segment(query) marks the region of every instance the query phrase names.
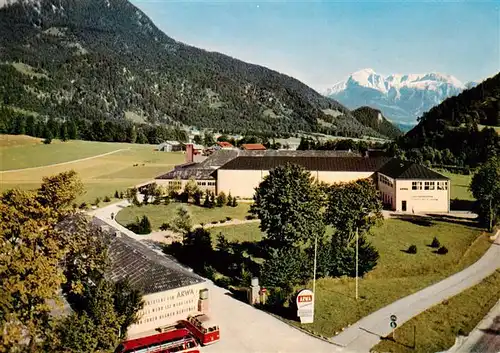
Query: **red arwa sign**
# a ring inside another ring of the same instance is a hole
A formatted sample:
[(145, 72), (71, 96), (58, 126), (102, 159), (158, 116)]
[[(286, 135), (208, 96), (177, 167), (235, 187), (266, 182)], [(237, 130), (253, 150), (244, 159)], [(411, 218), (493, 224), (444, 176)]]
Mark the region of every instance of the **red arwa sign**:
[(313, 323), (314, 319), (314, 294), (311, 290), (305, 289), (298, 293), (296, 301), (297, 306), (298, 310), (297, 314), (300, 319), (301, 323)]

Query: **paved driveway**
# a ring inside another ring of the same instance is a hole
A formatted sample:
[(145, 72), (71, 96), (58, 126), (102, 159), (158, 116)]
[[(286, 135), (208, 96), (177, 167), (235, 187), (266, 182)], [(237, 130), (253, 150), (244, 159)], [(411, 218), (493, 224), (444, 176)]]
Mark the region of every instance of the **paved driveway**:
[(210, 290), (210, 300), (211, 316), (220, 323), (221, 335), (221, 340), (215, 344), (202, 348), (202, 353), (224, 353), (228, 352), (237, 353), (314, 353), (346, 351), (340, 347), (313, 337), (296, 329), (266, 313), (256, 309), (229, 296), (227, 290), (214, 285)]
[[(300, 331), (264, 312), (231, 297), (227, 290), (210, 284), (209, 291), (211, 316), (218, 321), (221, 331), (221, 340), (215, 344), (202, 348), (200, 352), (207, 353), (316, 353), (341, 351), (343, 349), (331, 343), (318, 339)], [(137, 240), (147, 242), (147, 236), (138, 236), (111, 219), (111, 213), (117, 214), (123, 208), (128, 206), (129, 202), (125, 200), (88, 213), (100, 219), (109, 225)]]

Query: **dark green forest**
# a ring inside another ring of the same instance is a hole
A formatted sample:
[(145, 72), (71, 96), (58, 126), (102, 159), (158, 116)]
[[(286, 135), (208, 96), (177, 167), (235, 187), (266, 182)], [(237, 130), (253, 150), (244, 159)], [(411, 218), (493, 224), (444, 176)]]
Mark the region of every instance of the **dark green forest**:
[[(142, 116), (149, 125), (160, 124), (175, 127), (193, 126), (244, 134), (248, 130), (265, 132), (272, 131), (274, 135), (304, 131), (355, 137), (369, 136), (383, 137), (380, 133), (356, 120), (350, 111), (335, 101), (324, 97), (298, 80), (263, 67), (246, 63), (218, 53), (205, 51), (176, 41), (159, 30), (146, 15), (126, 0), (109, 0), (109, 7), (104, 0), (82, 1), (78, 0), (43, 0), (38, 3), (17, 2), (0, 10), (0, 88), (0, 104), (6, 107), (37, 113), (42, 121), (52, 119), (60, 123), (74, 121), (80, 128), (82, 138), (87, 138), (86, 127), (99, 120), (105, 125), (126, 121), (125, 113), (130, 112)], [(324, 113), (328, 110), (342, 112), (337, 118)]]
[[(362, 124), (365, 126), (370, 127), (381, 134), (390, 138), (394, 139), (402, 135), (402, 132), (382, 115), (380, 110), (365, 106), (356, 109), (352, 111), (353, 116)], [(381, 118), (379, 121), (379, 117)]]
[(418, 125), (411, 130), (403, 137), (399, 139), (398, 144), (404, 156), (413, 160), (439, 166), (450, 165), (468, 167), (475, 167), (483, 163), (491, 157), (500, 155), (500, 137), (495, 128), (500, 126), (500, 73), (471, 89), (466, 90), (457, 96), (449, 98), (423, 115), (419, 120)]

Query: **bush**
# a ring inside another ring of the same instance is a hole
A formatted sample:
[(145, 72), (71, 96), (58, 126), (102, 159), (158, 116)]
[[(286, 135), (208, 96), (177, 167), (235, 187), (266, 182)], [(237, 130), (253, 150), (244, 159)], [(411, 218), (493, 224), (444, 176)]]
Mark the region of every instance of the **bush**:
[(48, 137), (44, 139), (43, 142), (45, 144), (51, 144), (52, 140), (52, 138), (50, 137)]
[(167, 223), (163, 223), (160, 227), (159, 229), (162, 231), (170, 230), (171, 228), (171, 226)]
[(122, 199), (124, 198), (124, 193), (121, 191), (119, 194), (119, 198)]
[(438, 239), (435, 237), (434, 237), (430, 246), (433, 248), (438, 248), (440, 247), (440, 243)]
[(94, 202), (95, 207), (96, 206), (100, 206), (99, 205), (101, 201), (102, 200), (98, 197), (97, 197)]
[(231, 221), (232, 219), (232, 217), (226, 217), (226, 219), (227, 221)]
[(442, 246), (437, 250), (437, 254), (443, 255), (448, 253), (448, 249), (444, 246)]
[(119, 192), (116, 190), (114, 194), (114, 198), (116, 199), (121, 198)]
[(227, 277), (224, 276), (224, 277), (219, 278), (214, 281), (216, 285), (228, 289), (231, 284), (231, 279)]
[(223, 219), (218, 222), (222, 223), (225, 223), (226, 221), (227, 220)]
[(219, 221), (213, 221), (210, 223), (215, 224), (219, 223), (217, 222)]
[(106, 196), (105, 196), (103, 200), (105, 202), (110, 202), (111, 201), (110, 197)]
[(205, 224), (206, 223), (200, 223), (200, 226), (203, 228)]
[(417, 253), (417, 249), (416, 245), (412, 245), (408, 248), (407, 253), (411, 254), (415, 254)]
[(79, 207), (81, 209), (86, 209), (87, 207), (87, 203), (86, 202), (82, 202)]
[(252, 220), (257, 219), (257, 216), (252, 214), (245, 216), (245, 219), (248, 220)]
[(235, 197), (233, 197), (232, 204), (231, 206), (233, 207), (237, 207), (238, 205), (238, 203)]

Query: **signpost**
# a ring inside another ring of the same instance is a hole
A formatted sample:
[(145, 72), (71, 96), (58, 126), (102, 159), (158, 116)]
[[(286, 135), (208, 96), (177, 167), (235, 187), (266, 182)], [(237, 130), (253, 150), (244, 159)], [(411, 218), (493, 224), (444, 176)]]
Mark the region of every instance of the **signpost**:
[(397, 316), (393, 314), (393, 315), (390, 316), (390, 327), (393, 329), (392, 332), (393, 339), (396, 340), (395, 334), (395, 330), (397, 327), (398, 326), (397, 321)]
[(314, 294), (311, 290), (305, 289), (298, 293), (296, 301), (297, 307), (298, 309), (297, 314), (300, 319), (301, 323), (314, 323)]

